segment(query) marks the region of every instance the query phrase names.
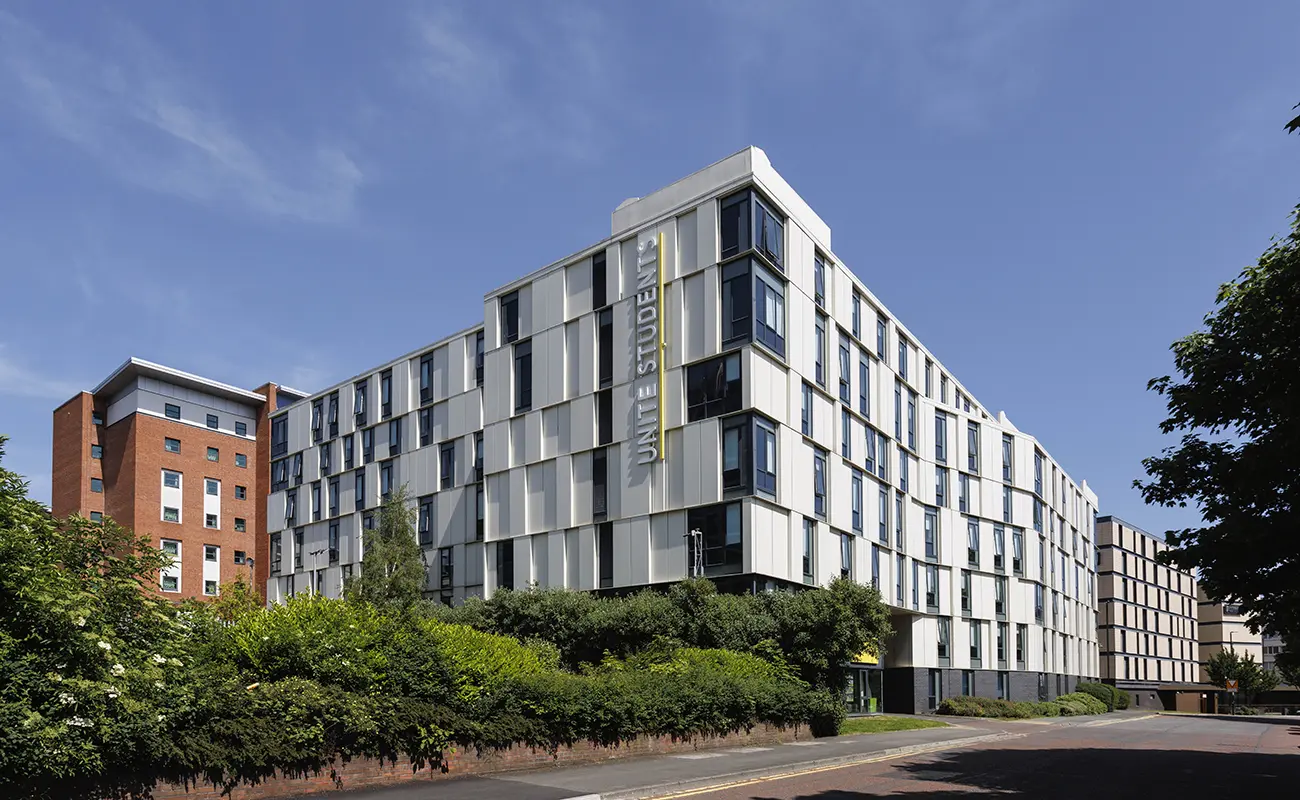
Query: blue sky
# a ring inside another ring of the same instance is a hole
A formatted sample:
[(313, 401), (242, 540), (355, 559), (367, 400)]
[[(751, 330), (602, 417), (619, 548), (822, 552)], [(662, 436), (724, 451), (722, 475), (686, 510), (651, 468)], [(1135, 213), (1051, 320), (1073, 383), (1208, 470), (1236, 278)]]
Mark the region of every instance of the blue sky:
[(0, 268), (4, 298), (0, 342), (0, 431), (12, 436), (5, 465), (31, 477), (35, 496), (49, 498), (50, 411), (77, 390), (91, 387), (130, 354), (251, 388), (269, 379), (314, 390), (479, 320), (483, 292), (608, 235), (608, 213), (624, 198), (650, 191), (753, 143), (833, 228), (836, 252), (980, 399), (1038, 437), (1076, 479), (1087, 478), (1109, 512), (1155, 531), (1195, 523), (1196, 512), (1147, 509), (1130, 485), (1144, 457), (1158, 451), (1163, 406), (1144, 383), (1170, 370), (1169, 342), (1197, 327), (1218, 286), (1258, 256), (1300, 198), (1300, 139), (1281, 130), (1300, 94), (1300, 4), (1181, 2), (664, 2), (651, 5), (598, 2), (357, 3), (339, 2), (66, 4), (0, 0)]

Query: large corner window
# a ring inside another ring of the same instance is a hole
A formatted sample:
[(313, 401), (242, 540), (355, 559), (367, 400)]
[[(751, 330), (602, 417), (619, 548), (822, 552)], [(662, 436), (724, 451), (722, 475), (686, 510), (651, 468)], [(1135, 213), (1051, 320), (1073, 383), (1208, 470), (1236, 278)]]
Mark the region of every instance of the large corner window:
[(757, 341), (779, 356), (785, 356), (785, 282), (756, 260), (746, 259), (723, 266), (721, 273), (722, 338), (724, 347), (751, 341)]
[(722, 200), (720, 206), (720, 222), (721, 258), (725, 260), (750, 250), (760, 253), (775, 267), (783, 270), (784, 238), (784, 218), (776, 213), (773, 206), (751, 189), (745, 189)]
[(688, 422), (723, 415), (740, 409), (742, 402), (741, 379), (741, 358), (737, 352), (689, 366), (687, 370), (687, 404)]
[(699, 535), (688, 536), (689, 549), (688, 563), (694, 565), (697, 560), (696, 547), (700, 548), (699, 559), (706, 575), (740, 574), (744, 568), (744, 561), (741, 502), (723, 504), (691, 509), (687, 512), (687, 530), (693, 533), (698, 531)]
[(746, 414), (725, 418), (721, 426), (722, 448), (722, 481), (724, 492), (749, 494), (753, 492), (774, 498), (776, 494), (776, 425), (769, 420), (758, 415)]

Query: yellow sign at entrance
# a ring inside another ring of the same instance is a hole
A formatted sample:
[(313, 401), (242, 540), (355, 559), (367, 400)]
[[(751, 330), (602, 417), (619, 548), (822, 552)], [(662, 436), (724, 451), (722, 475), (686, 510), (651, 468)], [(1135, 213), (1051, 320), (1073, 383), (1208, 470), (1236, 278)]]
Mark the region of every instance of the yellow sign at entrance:
[(864, 651), (853, 658), (853, 663), (877, 665), (879, 664), (878, 656), (868, 651)]

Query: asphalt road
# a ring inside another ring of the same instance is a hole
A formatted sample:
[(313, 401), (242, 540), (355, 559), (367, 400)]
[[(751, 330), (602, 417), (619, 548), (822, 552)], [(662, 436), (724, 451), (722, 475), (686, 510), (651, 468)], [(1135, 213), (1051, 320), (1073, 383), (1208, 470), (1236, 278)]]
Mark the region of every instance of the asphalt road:
[(1227, 719), (1166, 716), (1131, 718), (1115, 721), (1104, 719), (1071, 727), (1056, 726), (1024, 727), (1026, 735), (965, 748), (839, 768), (823, 769), (792, 777), (762, 780), (712, 791), (690, 793), (691, 800), (844, 800), (913, 794), (930, 798), (960, 798), (992, 795), (1031, 798), (1110, 800), (1125, 798), (1195, 800), (1231, 800), (1237, 798), (1296, 797), (1300, 783), (1300, 720), (1277, 718)]
[(782, 745), (714, 750), (475, 778), (413, 783), (386, 788), (315, 795), (350, 800), (638, 800), (858, 800), (889, 795), (952, 798), (994, 795), (1029, 798), (1106, 800), (1175, 798), (1179, 800), (1296, 797), (1300, 779), (1300, 718), (1219, 718), (1145, 715), (1139, 711), (1088, 718), (1022, 721), (961, 720), (958, 727), (815, 740)]

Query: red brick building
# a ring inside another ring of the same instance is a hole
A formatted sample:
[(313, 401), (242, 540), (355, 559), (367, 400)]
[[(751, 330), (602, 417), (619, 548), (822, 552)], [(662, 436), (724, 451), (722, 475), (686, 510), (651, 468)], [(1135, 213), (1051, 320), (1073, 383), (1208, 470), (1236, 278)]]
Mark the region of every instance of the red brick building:
[(159, 576), (159, 591), (177, 598), (211, 596), (240, 573), (260, 590), (267, 578), (266, 496), (269, 492), (267, 414), (302, 398), (303, 394), (269, 382), (252, 392), (132, 357), (91, 391), (79, 393), (53, 411), (52, 511), (59, 518), (76, 512), (95, 521), (107, 515), (174, 556), (174, 565)]

